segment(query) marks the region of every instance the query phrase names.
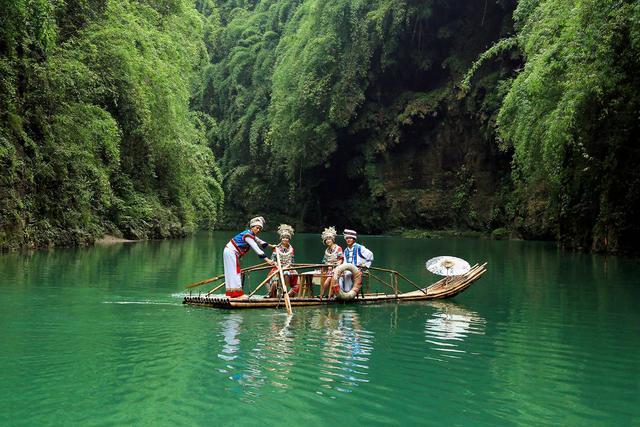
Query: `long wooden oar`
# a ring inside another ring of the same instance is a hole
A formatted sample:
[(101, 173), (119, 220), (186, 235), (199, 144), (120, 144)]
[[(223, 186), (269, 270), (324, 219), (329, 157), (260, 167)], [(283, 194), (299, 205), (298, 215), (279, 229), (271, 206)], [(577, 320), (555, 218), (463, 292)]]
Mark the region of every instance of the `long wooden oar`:
[(208, 296), (216, 291), (225, 285), (225, 282), (222, 282), (222, 283), (214, 288), (208, 292), (205, 296)]
[(224, 277), (224, 274), (222, 274), (209, 279), (207, 279), (191, 284), (185, 287), (187, 289), (199, 286), (213, 282), (218, 280)]
[(254, 290), (254, 291), (249, 294), (249, 298), (250, 298), (263, 286), (273, 277), (277, 274), (278, 274), (278, 271), (276, 271), (267, 276), (267, 278), (257, 286)]
[(259, 264), (251, 266), (241, 270), (241, 272), (245, 273), (248, 272), (252, 272), (256, 270), (260, 269), (264, 267), (272, 267), (265, 262)]
[[(222, 274), (212, 278), (206, 279), (186, 286), (185, 288), (187, 289), (200, 286), (206, 284), (216, 281), (224, 277), (224, 274)], [(258, 269), (260, 269), (267, 265), (266, 263), (262, 263), (260, 264), (254, 265), (241, 270), (241, 273), (245, 273), (254, 271)]]
[(284, 278), (279, 252), (277, 248), (275, 248), (277, 262), (277, 266), (280, 279), (284, 294), (285, 304), (287, 311), (288, 315), (291, 316), (292, 312), (291, 304), (288, 293), (286, 284)]

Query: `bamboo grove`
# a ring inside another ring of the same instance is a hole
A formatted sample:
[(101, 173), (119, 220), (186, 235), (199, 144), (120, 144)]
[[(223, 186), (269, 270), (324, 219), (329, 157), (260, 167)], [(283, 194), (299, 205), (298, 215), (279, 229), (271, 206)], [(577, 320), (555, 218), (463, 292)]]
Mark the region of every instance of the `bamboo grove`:
[(635, 1), (507, 0), (466, 1), (424, 0), (139, 0), (21, 0), (0, 2), (0, 244), (3, 248), (89, 243), (106, 232), (136, 239), (184, 235), (198, 228), (238, 226), (250, 215), (260, 214), (310, 230), (326, 224), (349, 225), (371, 233), (408, 229), (451, 229), (555, 240), (568, 247), (613, 252), (636, 251), (640, 228), (634, 220), (640, 213), (640, 147), (635, 142), (640, 116), (640, 5)]

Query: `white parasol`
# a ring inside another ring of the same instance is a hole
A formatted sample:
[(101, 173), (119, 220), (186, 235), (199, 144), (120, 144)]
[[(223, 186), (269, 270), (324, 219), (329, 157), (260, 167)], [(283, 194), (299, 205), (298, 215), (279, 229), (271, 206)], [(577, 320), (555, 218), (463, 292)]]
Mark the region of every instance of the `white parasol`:
[(471, 268), (468, 262), (460, 258), (449, 256), (440, 256), (431, 259), (426, 262), (426, 268), (432, 273), (444, 276), (452, 276), (461, 275), (467, 273)]

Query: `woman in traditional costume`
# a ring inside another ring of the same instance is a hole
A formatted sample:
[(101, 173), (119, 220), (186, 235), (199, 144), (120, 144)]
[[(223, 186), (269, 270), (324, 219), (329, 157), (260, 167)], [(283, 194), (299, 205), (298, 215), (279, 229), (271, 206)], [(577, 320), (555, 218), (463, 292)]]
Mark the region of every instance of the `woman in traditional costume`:
[[(275, 247), (271, 257), (272, 261), (277, 261), (276, 250), (280, 257), (281, 265), (283, 269), (289, 268), (294, 262), (294, 249), (290, 242), (295, 230), (289, 225), (285, 224), (281, 224), (277, 231), (280, 237), (280, 243)], [(300, 287), (298, 283), (298, 273), (294, 270), (282, 271), (288, 288), (290, 297), (294, 297), (298, 294)], [(277, 294), (279, 279), (276, 275), (270, 281), (269, 297), (275, 298)], [(277, 271), (277, 266), (270, 270), (268, 276)]]
[(320, 298), (323, 298), (326, 291), (330, 285), (332, 272), (334, 267), (341, 264), (343, 261), (343, 251), (341, 247), (335, 243), (335, 239), (338, 234), (333, 226), (324, 229), (321, 235), (323, 241), (326, 246), (322, 262), (325, 264), (329, 264), (329, 267), (322, 267)]
[[(347, 245), (347, 246), (344, 250), (344, 262), (354, 264), (361, 270), (370, 267), (374, 257), (372, 252), (363, 245), (356, 243), (357, 235), (356, 231), (350, 229), (346, 229), (342, 232)], [(346, 292), (350, 291), (353, 286), (352, 274), (348, 270), (340, 280), (340, 284), (343, 291)]]
[(270, 245), (256, 236), (264, 229), (265, 221), (263, 217), (257, 217), (250, 220), (249, 229), (238, 234), (229, 241), (225, 247), (223, 253), (226, 295), (232, 298), (243, 297), (242, 280), (240, 263), (240, 259), (251, 249), (262, 259), (270, 265), (274, 265), (273, 261), (267, 258), (263, 250)]

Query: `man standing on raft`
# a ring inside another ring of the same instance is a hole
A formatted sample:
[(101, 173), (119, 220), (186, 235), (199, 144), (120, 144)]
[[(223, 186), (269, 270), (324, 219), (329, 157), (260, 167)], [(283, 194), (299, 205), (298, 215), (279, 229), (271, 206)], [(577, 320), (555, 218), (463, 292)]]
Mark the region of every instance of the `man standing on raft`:
[(242, 287), (240, 260), (251, 248), (255, 253), (269, 265), (274, 266), (275, 262), (268, 258), (262, 249), (264, 249), (270, 245), (257, 237), (264, 227), (265, 221), (263, 217), (257, 217), (250, 220), (249, 229), (238, 234), (228, 242), (224, 249), (223, 253), (226, 295), (232, 298), (243, 297), (244, 293)]

